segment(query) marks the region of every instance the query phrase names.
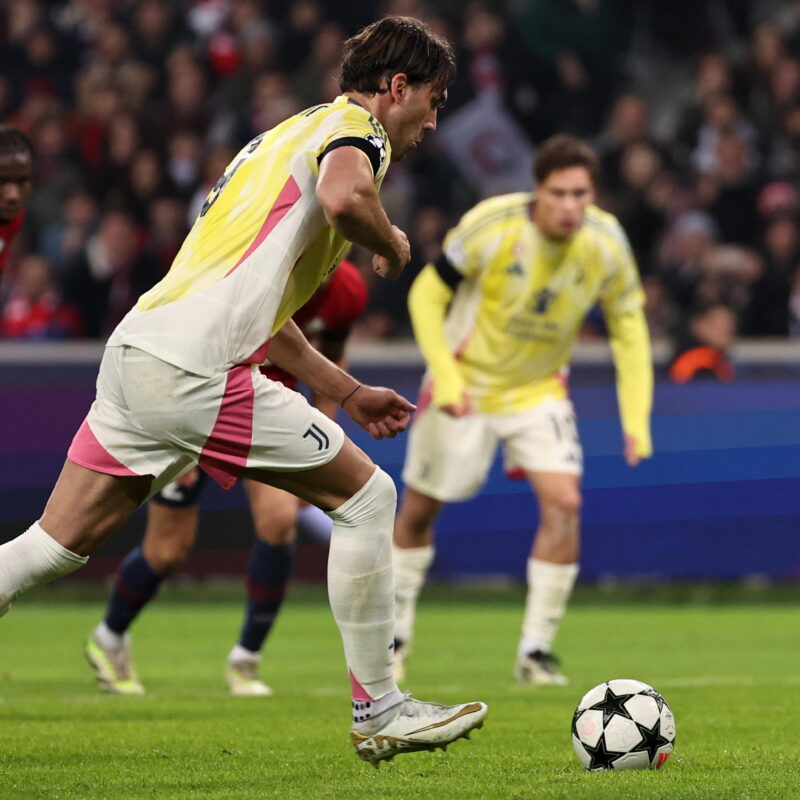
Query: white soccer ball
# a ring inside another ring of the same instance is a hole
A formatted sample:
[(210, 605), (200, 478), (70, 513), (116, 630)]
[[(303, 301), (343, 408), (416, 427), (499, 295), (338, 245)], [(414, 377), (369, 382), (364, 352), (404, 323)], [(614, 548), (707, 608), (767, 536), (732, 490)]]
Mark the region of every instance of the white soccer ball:
[(592, 771), (635, 769), (657, 769), (662, 767), (673, 750), (676, 731), (674, 716), (667, 702), (652, 686), (633, 679), (616, 679), (598, 685), (585, 694), (574, 713), (572, 723), (572, 741), (576, 755), (586, 769)]

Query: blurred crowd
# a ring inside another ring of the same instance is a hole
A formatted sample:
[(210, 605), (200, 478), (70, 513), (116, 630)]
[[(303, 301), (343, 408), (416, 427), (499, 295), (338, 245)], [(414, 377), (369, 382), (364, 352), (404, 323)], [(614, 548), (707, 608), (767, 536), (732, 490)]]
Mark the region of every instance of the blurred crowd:
[[(633, 244), (647, 292), (647, 312), (654, 338), (671, 338), (681, 349), (708, 338), (724, 351), (734, 336), (800, 336), (800, 0), (696, 0), (511, 0), (507, 3), (445, 0), (387, 0), (381, 4), (325, 0), (0, 0), (0, 118), (28, 133), (36, 150), (35, 177), (24, 234), (17, 243), (0, 290), (0, 336), (11, 338), (104, 337), (141, 293), (164, 274), (209, 190), (235, 152), (250, 138), (304, 107), (336, 97), (340, 43), (379, 13), (419, 16), (458, 45), (460, 71), (436, 133), (405, 161), (391, 168), (382, 193), (391, 218), (409, 233), (415, 258), (399, 286), (371, 280), (366, 254), (352, 254), (371, 282), (371, 305), (358, 333), (365, 338), (408, 335), (404, 290), (424, 263), (436, 257), (443, 234), (473, 202), (492, 193), (530, 188), (530, 163), (537, 143), (557, 131), (584, 136), (598, 151), (604, 172), (598, 203), (619, 216)], [(602, 321), (587, 324), (585, 336), (601, 335)]]

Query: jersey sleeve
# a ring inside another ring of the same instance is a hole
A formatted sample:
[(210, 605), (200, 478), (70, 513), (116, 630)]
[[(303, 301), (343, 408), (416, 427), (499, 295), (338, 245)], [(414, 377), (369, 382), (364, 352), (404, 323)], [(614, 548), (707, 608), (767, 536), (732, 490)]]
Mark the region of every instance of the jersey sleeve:
[[(485, 226), (481, 225), (481, 216), (475, 214), (476, 209), (463, 216), (457, 226), (448, 232), (443, 243), (443, 263), (457, 272), (462, 278), (471, 279), (477, 277), (487, 262), (485, 247), (486, 243), (483, 234)], [(453, 281), (447, 279), (447, 275), (442, 275), (443, 280), (449, 285), (453, 286)], [(443, 273), (441, 267), (437, 264), (438, 272)]]
[(614, 221), (609, 228), (604, 247), (606, 251), (605, 256), (609, 271), (601, 291), (601, 301), (604, 313), (607, 318), (632, 312), (643, 309), (644, 303), (644, 294), (632, 250), (626, 235), (618, 222)]
[(354, 147), (362, 151), (370, 162), (375, 180), (382, 179), (388, 167), (390, 148), (388, 136), (378, 121), (358, 104), (352, 104), (344, 107), (342, 111), (332, 116), (317, 156), (317, 162), (321, 163), (325, 156), (339, 147), (348, 146)]
[(652, 455), (650, 425), (653, 391), (653, 369), (649, 334), (643, 309), (644, 296), (635, 261), (628, 241), (620, 225), (615, 221), (611, 230), (609, 247), (612, 269), (601, 298), (610, 336), (610, 341), (617, 377), (617, 394), (623, 431), (635, 438), (637, 454), (644, 459)]

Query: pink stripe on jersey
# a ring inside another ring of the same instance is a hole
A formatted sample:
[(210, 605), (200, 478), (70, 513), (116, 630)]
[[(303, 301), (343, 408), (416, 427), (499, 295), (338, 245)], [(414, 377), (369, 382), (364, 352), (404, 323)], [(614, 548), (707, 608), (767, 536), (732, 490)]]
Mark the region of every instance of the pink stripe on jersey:
[(251, 370), (249, 364), (234, 367), (228, 371), (225, 390), (219, 412), (213, 428), (203, 448), (198, 465), (226, 490), (233, 487), (246, 464), (252, 442), (254, 395)]
[(301, 196), (301, 192), (294, 178), (290, 176), (280, 192), (273, 206), (268, 213), (260, 230), (246, 251), (226, 275), (229, 275), (260, 246), (269, 234), (290, 210)]
[(100, 473), (121, 476), (138, 476), (109, 453), (98, 440), (85, 419), (72, 441), (67, 456), (69, 460), (78, 465)]
[(254, 364), (261, 365), (267, 358), (271, 341), (271, 337), (263, 344), (250, 356), (242, 361), (242, 364)]
[(351, 669), (349, 670), (349, 674), (351, 685), (352, 699), (356, 701), (364, 701), (371, 702), (376, 698), (371, 697), (361, 685), (355, 677)]

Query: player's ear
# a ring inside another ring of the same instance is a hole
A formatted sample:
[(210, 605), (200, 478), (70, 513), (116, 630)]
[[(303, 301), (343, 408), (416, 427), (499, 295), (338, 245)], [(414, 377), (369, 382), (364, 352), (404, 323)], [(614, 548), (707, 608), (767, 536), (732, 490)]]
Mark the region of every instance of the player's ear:
[(402, 100), (408, 90), (409, 86), (407, 75), (404, 73), (395, 73), (391, 78), (389, 84), (389, 90), (393, 98), (397, 101)]

